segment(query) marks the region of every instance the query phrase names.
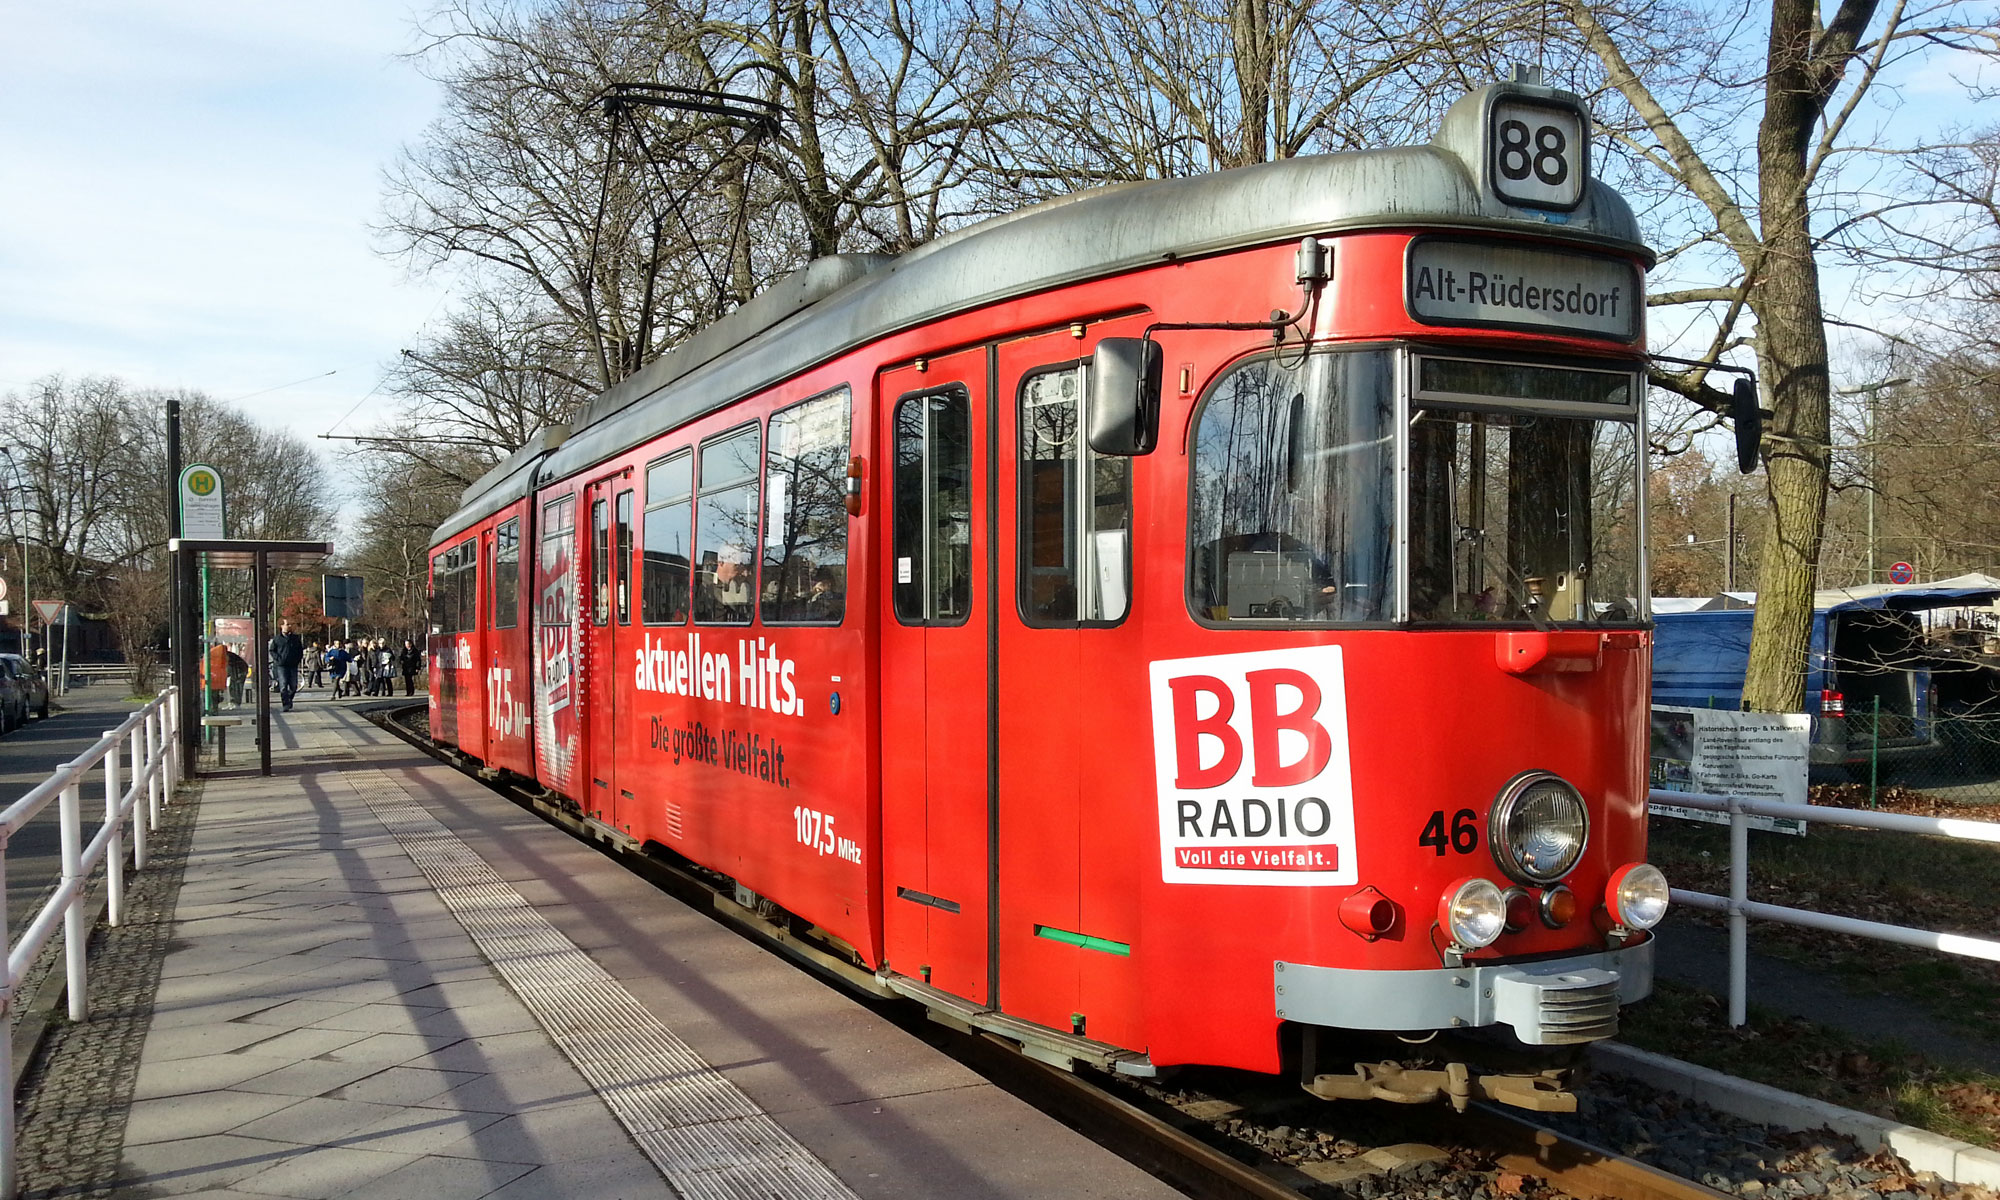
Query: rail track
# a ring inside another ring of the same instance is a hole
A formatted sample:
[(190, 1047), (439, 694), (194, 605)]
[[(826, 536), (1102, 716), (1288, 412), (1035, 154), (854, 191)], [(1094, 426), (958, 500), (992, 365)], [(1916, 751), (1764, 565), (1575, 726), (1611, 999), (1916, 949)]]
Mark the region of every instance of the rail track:
[[(1028, 1058), (1003, 1038), (936, 1025), (919, 1006), (861, 982), (872, 977), (778, 922), (734, 903), (721, 879), (695, 866), (608, 847), (587, 823), (532, 782), (485, 768), (475, 760), (429, 739), (424, 705), (383, 706), (364, 715), (433, 757), (477, 777), (488, 787), (610, 854), (649, 881), (802, 965), (870, 997), (883, 1014), (1022, 1098), (1199, 1200), (1298, 1200), (1302, 1197), (1421, 1198), (1521, 1197), (1525, 1200), (1718, 1200), (1727, 1194), (1608, 1150), (1595, 1147), (1488, 1104), (1457, 1115), (1440, 1106), (1337, 1105), (1271, 1089), (1271, 1080), (1218, 1072), (1198, 1091), (1057, 1068)], [(1310, 1113), (1319, 1127), (1341, 1124), (1342, 1133), (1317, 1132), (1332, 1153), (1300, 1165), (1264, 1149), (1278, 1130), (1289, 1134), (1300, 1113)]]

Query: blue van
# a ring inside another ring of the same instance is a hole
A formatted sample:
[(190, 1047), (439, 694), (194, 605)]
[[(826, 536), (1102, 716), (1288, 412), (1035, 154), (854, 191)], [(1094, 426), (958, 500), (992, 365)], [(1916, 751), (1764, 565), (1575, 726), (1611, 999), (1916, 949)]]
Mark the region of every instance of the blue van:
[[(1933, 599), (1904, 593), (1841, 602), (1814, 610), (1805, 686), (1806, 712), (1813, 717), (1810, 764), (1866, 777), (1872, 749), (1882, 762), (1896, 762), (1938, 746), (1932, 714), (1936, 697), (1922, 630), (1909, 609), (1935, 606)], [(1754, 612), (1748, 609), (1655, 614), (1652, 700), (1658, 704), (1735, 709), (1741, 708)], [(1905, 601), (1897, 607), (1886, 606), (1885, 601)]]

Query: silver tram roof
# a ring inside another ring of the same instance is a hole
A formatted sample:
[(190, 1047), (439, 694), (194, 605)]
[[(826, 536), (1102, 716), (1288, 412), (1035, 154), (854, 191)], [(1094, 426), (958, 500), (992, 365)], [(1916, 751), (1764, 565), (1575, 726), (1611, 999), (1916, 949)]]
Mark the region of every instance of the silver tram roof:
[(1623, 198), (1591, 177), (1579, 206), (1561, 215), (1509, 205), (1480, 184), (1485, 111), (1495, 97), (1516, 96), (1582, 106), (1571, 94), (1518, 82), (1488, 85), (1456, 102), (1430, 145), (1302, 157), (1185, 178), (1117, 184), (1072, 194), (971, 225), (899, 255), (838, 255), (814, 261), (592, 400), (574, 427), (546, 430), (474, 483), (439, 532), (459, 532), (548, 481), (566, 477), (871, 341), (985, 305), (1135, 269), (1314, 235), (1413, 225), (1520, 233), (1653, 259)]

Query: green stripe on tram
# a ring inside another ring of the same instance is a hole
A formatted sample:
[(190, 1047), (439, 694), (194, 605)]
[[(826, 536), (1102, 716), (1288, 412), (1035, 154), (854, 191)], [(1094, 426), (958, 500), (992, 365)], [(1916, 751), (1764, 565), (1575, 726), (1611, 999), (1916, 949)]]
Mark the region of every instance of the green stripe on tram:
[(1039, 924), (1034, 927), (1036, 936), (1065, 944), (1121, 956), (1129, 956), (1132, 950), (1129, 944), (1091, 935), (1063, 930)]

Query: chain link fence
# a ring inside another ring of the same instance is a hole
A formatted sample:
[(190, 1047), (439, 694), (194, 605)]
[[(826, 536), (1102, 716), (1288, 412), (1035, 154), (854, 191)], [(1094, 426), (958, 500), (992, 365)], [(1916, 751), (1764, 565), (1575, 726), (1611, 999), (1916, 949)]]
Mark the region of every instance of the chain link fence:
[[(1900, 803), (2000, 806), (2000, 702), (1942, 708), (1922, 717), (1876, 712), (1873, 707), (1846, 715), (1848, 753), (1859, 757), (1822, 781), (1816, 771), (1815, 781), (1861, 789), (1871, 807), (1887, 798)], [(1841, 801), (1852, 804), (1858, 797), (1842, 795)]]

